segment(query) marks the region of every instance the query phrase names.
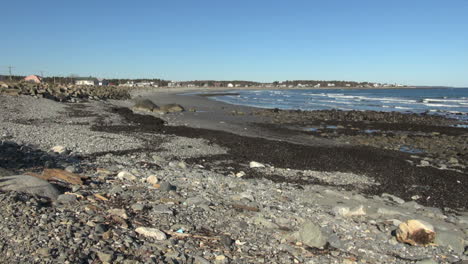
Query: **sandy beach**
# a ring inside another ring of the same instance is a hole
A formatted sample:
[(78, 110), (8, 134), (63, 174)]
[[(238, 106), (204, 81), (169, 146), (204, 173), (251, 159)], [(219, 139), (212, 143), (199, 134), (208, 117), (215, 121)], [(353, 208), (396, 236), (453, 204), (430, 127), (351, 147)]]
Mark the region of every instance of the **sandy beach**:
[[(468, 220), (466, 151), (467, 129), (451, 127), (451, 120), (430, 116), (364, 112), (343, 114), (339, 111), (282, 111), (230, 105), (197, 95), (187, 95), (192, 89), (133, 90), (131, 100), (86, 100), (76, 103), (63, 103), (26, 96), (0, 96), (0, 151), (2, 220), (0, 224), (1, 261), (11, 263), (335, 263), (455, 263), (467, 259), (466, 247)], [(435, 234), (435, 241), (427, 246), (410, 245), (394, 235), (403, 222), (412, 219), (424, 222)], [(166, 114), (131, 110), (135, 103), (147, 98), (157, 105), (180, 104), (186, 111)], [(47, 177), (51, 170), (59, 170), (40, 186), (48, 191), (27, 188), (15, 178), (26, 174)], [(401, 145), (422, 149), (425, 153), (412, 153), (401, 149)], [(306, 132), (303, 128), (314, 126), (320, 129)], [(210, 90), (209, 93), (225, 93), (224, 89)], [(75, 175), (81, 181), (72, 181), (68, 173)], [(372, 128), (378, 133), (361, 133)]]

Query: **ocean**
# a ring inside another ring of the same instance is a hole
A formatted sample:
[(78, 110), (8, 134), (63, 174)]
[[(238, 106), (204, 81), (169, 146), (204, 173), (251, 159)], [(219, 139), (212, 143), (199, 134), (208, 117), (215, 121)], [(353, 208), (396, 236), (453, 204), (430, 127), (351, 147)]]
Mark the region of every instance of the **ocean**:
[(353, 110), (366, 111), (364, 110), (379, 111), (394, 111), (410, 113), (421, 113), (425, 112), (433, 114), (441, 115), (465, 121), (468, 121), (468, 88), (422, 88), (418, 89), (307, 89), (273, 90), (235, 90), (229, 91), (240, 95), (231, 95), (211, 97), (215, 100), (231, 104), (257, 107), (262, 108), (296, 109), (307, 110), (325, 110), (336, 109), (348, 111)]

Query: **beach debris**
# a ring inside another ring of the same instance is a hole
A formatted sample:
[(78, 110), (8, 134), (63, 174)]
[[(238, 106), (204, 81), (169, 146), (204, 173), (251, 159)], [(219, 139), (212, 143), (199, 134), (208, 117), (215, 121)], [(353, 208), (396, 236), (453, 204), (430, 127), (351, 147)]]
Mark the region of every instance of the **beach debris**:
[(412, 219), (401, 223), (396, 231), (396, 237), (399, 242), (406, 243), (414, 246), (419, 245), (424, 246), (433, 243), (436, 235), (434, 231), (434, 227), (430, 224), (424, 221), (420, 220), (416, 220)]
[(149, 237), (155, 238), (157, 240), (165, 240), (167, 239), (167, 235), (163, 232), (158, 229), (154, 228), (146, 227), (139, 227), (135, 229), (135, 232), (144, 236)]
[(252, 168), (265, 168), (265, 165), (261, 163), (255, 161), (251, 161), (249, 164), (249, 167)]
[(108, 201), (109, 199), (100, 194), (94, 194), (95, 197), (100, 200), (104, 201)]
[(71, 184), (78, 185), (82, 185), (83, 183), (83, 179), (87, 179), (89, 177), (85, 176), (76, 174), (60, 169), (45, 169), (42, 174), (31, 173), (27, 173), (27, 175), (33, 176), (44, 180), (51, 181), (53, 180), (65, 182)]

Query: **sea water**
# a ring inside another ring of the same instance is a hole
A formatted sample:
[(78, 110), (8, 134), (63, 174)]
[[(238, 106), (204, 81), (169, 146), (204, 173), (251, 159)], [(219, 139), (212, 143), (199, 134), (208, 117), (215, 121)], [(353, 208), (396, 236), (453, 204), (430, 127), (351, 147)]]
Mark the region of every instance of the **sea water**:
[(262, 108), (276, 108), (289, 110), (293, 109), (310, 110), (325, 110), (336, 109), (348, 111), (351, 110), (392, 111), (412, 113), (421, 113), (425, 112), (435, 114), (443, 115), (465, 121), (468, 121), (468, 88), (427, 88), (407, 89), (309, 89), (267, 90), (235, 90), (236, 95), (217, 96), (212, 99), (232, 104), (257, 107)]

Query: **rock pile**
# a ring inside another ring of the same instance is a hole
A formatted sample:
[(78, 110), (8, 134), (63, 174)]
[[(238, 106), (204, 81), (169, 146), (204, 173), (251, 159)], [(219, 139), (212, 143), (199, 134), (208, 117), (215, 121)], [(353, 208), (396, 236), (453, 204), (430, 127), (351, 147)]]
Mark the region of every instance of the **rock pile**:
[(29, 95), (41, 98), (46, 98), (62, 102), (76, 102), (84, 99), (95, 100), (118, 99), (116, 100), (128, 99), (130, 98), (129, 91), (131, 87), (101, 86), (88, 86), (66, 85), (37, 84), (26, 82), (21, 82), (11, 85), (2, 84), (0, 88), (0, 94), (15, 95)]

